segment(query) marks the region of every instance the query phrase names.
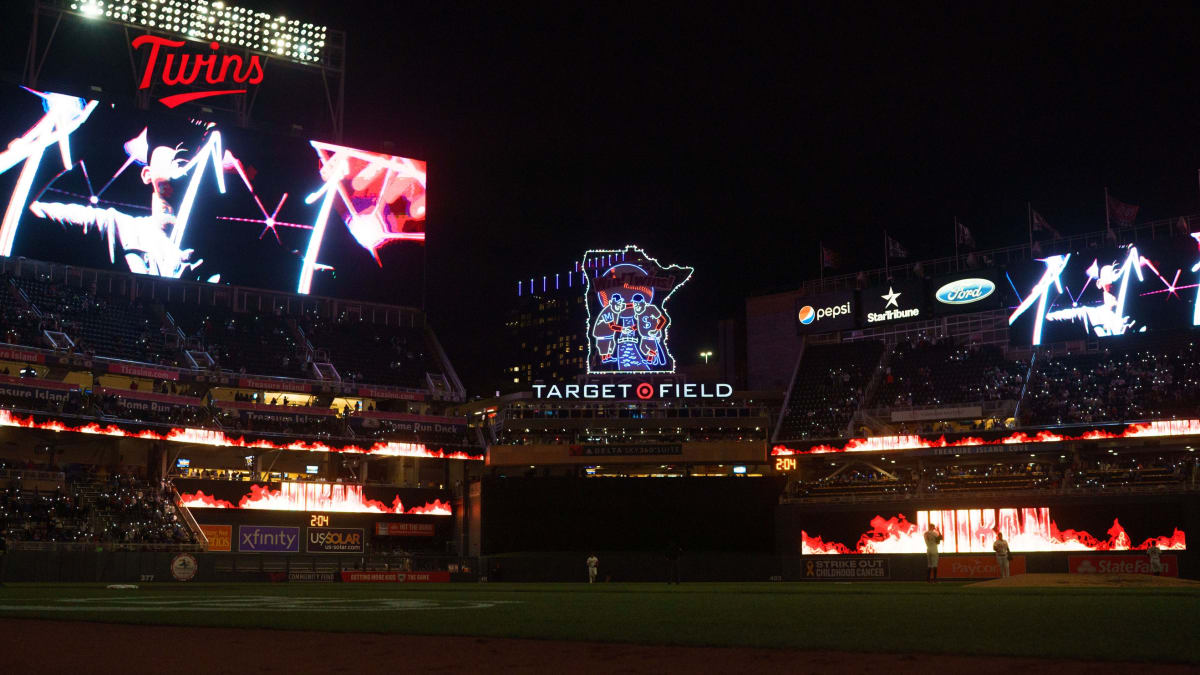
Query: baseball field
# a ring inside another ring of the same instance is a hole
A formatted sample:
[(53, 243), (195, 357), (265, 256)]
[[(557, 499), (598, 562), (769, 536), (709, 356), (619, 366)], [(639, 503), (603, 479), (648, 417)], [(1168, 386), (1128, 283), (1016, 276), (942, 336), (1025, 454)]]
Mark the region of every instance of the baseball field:
[[(9, 584), (0, 588), (0, 635), (17, 645), (54, 635), (60, 625), (67, 636), (100, 630), (130, 635), (132, 652), (120, 651), (126, 657), (138, 650), (137, 625), (208, 627), (254, 631), (314, 631), (335, 641), (357, 634), (392, 636), (460, 636), (655, 646), (680, 646), (840, 653), (1067, 659), (1071, 661), (1200, 665), (1200, 584), (1175, 580), (1173, 584), (1105, 584), (1029, 587), (999, 584), (848, 583), (628, 584), (233, 584), (153, 583), (118, 589), (97, 585)], [(189, 641), (204, 641), (204, 631), (185, 631)]]

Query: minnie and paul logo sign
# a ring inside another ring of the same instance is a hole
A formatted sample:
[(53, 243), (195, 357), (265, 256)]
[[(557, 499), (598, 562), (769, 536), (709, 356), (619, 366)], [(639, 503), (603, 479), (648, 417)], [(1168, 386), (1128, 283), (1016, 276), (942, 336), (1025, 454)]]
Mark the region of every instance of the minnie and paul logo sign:
[(587, 370), (588, 374), (634, 373), (673, 373), (676, 365), (668, 344), (671, 319), (665, 306), (670, 297), (691, 278), (695, 268), (673, 265), (663, 265), (636, 246), (628, 246), (620, 250), (592, 250), (585, 254), (582, 265), (586, 277), (585, 296), (589, 352)]

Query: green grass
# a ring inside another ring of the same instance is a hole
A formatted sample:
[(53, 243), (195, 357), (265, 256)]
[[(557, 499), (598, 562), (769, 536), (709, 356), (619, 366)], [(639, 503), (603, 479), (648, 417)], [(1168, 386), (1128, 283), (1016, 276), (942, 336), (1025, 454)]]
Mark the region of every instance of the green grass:
[[(140, 584), (140, 590), (114, 591), (99, 585), (10, 584), (0, 589), (0, 617), (28, 617), (133, 623), (608, 641), (632, 643), (1051, 657), (1059, 658), (1200, 663), (1200, 591), (1189, 588), (1123, 589), (1060, 588), (1036, 589), (975, 588), (952, 584), (890, 583), (741, 583), (670, 586), (655, 584), (410, 584)], [(263, 596), (249, 605), (298, 599), (317, 604), (333, 601), (353, 604), (376, 600), (429, 603), (449, 609), (294, 611), (228, 608), (235, 596)], [(209, 601), (213, 611), (156, 609), (116, 610), (88, 606), (93, 602), (115, 607), (129, 601), (163, 601), (167, 608), (180, 602)], [(492, 606), (463, 608), (463, 602), (497, 602)], [(43, 607), (82, 606), (83, 610), (59, 611)]]

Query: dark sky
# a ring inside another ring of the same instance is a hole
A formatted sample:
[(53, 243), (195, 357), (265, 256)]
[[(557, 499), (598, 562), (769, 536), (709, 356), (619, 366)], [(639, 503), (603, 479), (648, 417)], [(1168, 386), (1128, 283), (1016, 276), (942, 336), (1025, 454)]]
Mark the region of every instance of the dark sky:
[(567, 270), (587, 248), (638, 243), (663, 261), (695, 265), (694, 281), (672, 301), (674, 351), (682, 360), (713, 344), (716, 320), (736, 314), (747, 294), (788, 287), (816, 275), (817, 241), (822, 240), (857, 268), (881, 265), (880, 231), (886, 228), (921, 258), (952, 253), (951, 221), (956, 214), (985, 248), (1025, 240), (1026, 200), (1066, 234), (1103, 228), (1103, 190), (1142, 207), (1139, 221), (1200, 211), (1197, 170), (1200, 165), (1200, 8), (1193, 4), (917, 4), (847, 9), (839, 2), (763, 13), (752, 2), (648, 8), (647, 3), (457, 5), (445, 2), (246, 2), (240, 3), (344, 28), (349, 38), (346, 142), (369, 150), (391, 140), (395, 152), (428, 160), (431, 179), (428, 252), (429, 310), (439, 335), (468, 384), (501, 361), (487, 350), (519, 279)]

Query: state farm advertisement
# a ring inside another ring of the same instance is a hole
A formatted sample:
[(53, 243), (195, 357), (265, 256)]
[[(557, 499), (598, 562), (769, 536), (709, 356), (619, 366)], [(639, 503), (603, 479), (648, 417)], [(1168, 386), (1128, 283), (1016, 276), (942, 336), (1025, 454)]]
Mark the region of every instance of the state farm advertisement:
[[(1002, 576), (999, 564), (994, 555), (941, 555), (938, 561), (938, 577), (942, 579), (987, 579), (998, 578)], [(1024, 574), (1026, 570), (1026, 556), (1018, 555), (1009, 560), (1010, 575)]]
[[(1151, 574), (1149, 559), (1146, 555), (1094, 554), (1096, 555), (1074, 555), (1068, 556), (1068, 569), (1069, 573), (1090, 574)], [(1177, 555), (1161, 555), (1162, 571), (1162, 576), (1179, 577), (1178, 559)]]

